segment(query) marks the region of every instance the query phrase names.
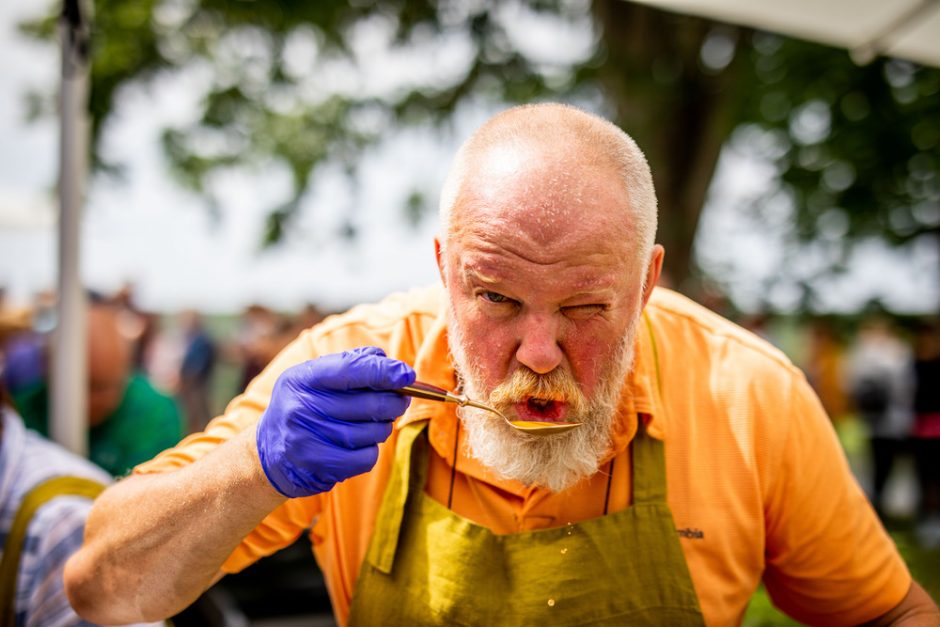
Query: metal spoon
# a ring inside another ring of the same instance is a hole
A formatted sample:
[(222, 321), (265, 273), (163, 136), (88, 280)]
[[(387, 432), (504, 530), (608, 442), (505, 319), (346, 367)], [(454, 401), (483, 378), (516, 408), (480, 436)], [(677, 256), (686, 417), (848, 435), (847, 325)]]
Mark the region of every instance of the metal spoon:
[(432, 400), (456, 404), (460, 406), (470, 406), (489, 411), (499, 416), (508, 424), (516, 430), (537, 435), (546, 435), (562, 433), (580, 426), (580, 422), (559, 423), (531, 421), (515, 421), (511, 420), (495, 408), (481, 402), (470, 399), (464, 395), (460, 395), (426, 383), (416, 381), (411, 385), (395, 390), (400, 394), (417, 398)]

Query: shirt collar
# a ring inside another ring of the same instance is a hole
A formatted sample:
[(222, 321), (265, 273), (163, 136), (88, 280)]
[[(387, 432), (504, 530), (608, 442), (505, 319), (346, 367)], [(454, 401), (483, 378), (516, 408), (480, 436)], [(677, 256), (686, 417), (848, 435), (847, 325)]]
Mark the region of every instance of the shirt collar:
[[(635, 362), (623, 388), (612, 435), (612, 447), (603, 462), (621, 454), (636, 434), (638, 415), (646, 415), (648, 434), (663, 441), (666, 433), (666, 422), (661, 409), (661, 377), (658, 373), (658, 354), (650, 320), (645, 312), (638, 324), (635, 343)], [(418, 380), (450, 390), (456, 388), (456, 377), (448, 346), (446, 302), (442, 299), (438, 315), (421, 344), (414, 365)], [(429, 420), (428, 439), (438, 454), (452, 464), (454, 459), (455, 431), (457, 422), (455, 405), (413, 398), (409, 408), (397, 424), (398, 429), (414, 422)], [(520, 495), (528, 489), (517, 482), (500, 480), (478, 461), (469, 457), (463, 445), (457, 447), (457, 461), (463, 473), (471, 475)]]

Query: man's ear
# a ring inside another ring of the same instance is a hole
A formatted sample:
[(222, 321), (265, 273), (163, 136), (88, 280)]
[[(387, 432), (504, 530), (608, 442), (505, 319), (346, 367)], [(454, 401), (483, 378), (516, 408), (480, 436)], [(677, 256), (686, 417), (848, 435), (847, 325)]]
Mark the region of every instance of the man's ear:
[(434, 239), (435, 255), (436, 261), (441, 279), (444, 286), (447, 285), (445, 269), (446, 263), (444, 257), (444, 249), (439, 237), (437, 235)]
[(646, 270), (646, 279), (642, 305), (645, 307), (649, 300), (655, 287), (659, 280), (662, 270), (665, 251), (662, 245), (656, 243), (652, 250), (648, 266)]

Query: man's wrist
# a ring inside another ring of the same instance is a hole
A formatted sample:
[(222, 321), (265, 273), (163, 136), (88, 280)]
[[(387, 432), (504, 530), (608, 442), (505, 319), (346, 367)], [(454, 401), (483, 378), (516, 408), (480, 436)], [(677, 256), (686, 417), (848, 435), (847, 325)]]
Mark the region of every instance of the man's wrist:
[(258, 448), (257, 437), (258, 423), (254, 427), (244, 430), (238, 437), (240, 446), (245, 462), (244, 466), (248, 471), (247, 481), (253, 486), (257, 486), (258, 491), (266, 503), (270, 502), (272, 510), (290, 497), (280, 492), (269, 478), (262, 464)]

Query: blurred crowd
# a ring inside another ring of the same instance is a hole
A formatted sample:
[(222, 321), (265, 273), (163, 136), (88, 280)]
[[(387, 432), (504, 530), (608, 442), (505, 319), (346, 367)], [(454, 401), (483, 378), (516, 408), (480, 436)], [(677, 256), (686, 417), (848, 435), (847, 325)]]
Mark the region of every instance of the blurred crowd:
[(797, 338), (775, 337), (770, 330), (774, 326), (768, 318), (756, 317), (742, 320), (743, 324), (778, 345), (801, 366), (840, 433), (856, 430), (863, 434), (867, 445), (862, 463), (855, 469), (875, 508), (883, 519), (914, 518), (919, 543), (929, 547), (940, 547), (940, 323), (933, 317), (913, 318), (893, 317), (879, 311), (852, 317), (816, 317), (800, 321)]
[[(87, 333), (88, 347), (88, 380), (89, 458), (116, 477), (125, 474), (134, 466), (178, 442), (186, 434), (201, 430), (223, 407), (224, 402), (240, 392), (290, 340), (325, 316), (312, 304), (295, 313), (278, 312), (260, 305), (250, 305), (237, 317), (205, 316), (194, 310), (162, 315), (147, 311), (138, 305), (131, 285), (110, 294), (89, 292)], [(55, 293), (38, 293), (27, 307), (13, 307), (5, 304), (0, 291), (0, 375), (6, 395), (28, 427), (46, 436), (49, 432), (49, 366), (56, 323)]]
[[(88, 421), (87, 460), (49, 441), (53, 410), (50, 395), (57, 311), (55, 293), (39, 293), (27, 307), (9, 306), (0, 289), (0, 538), (5, 538), (0, 550), (4, 563), (17, 564), (16, 575), (0, 581), (0, 599), (16, 599), (15, 608), (0, 605), (30, 619), (27, 624), (78, 624), (64, 592), (62, 575), (66, 558), (79, 547), (92, 498), (114, 479), (128, 474), (136, 465), (177, 444), (187, 434), (201, 429), (272, 360), (299, 332), (324, 318), (314, 305), (290, 315), (253, 304), (239, 316), (204, 316), (194, 310), (159, 315), (139, 307), (132, 287), (127, 286), (111, 294), (89, 293), (86, 326), (87, 356), (86, 416)], [(227, 588), (215, 587), (172, 620), (178, 626), (220, 624), (220, 616), (243, 617), (228, 598)], [(262, 569), (252, 576), (250, 569), (228, 584), (250, 601), (261, 592), (264, 605), (278, 586), (294, 590)], [(322, 589), (322, 582), (309, 569), (297, 579), (308, 591)], [(304, 611), (329, 605), (323, 593), (299, 608)], [(298, 553), (284, 552), (292, 567)]]

